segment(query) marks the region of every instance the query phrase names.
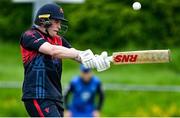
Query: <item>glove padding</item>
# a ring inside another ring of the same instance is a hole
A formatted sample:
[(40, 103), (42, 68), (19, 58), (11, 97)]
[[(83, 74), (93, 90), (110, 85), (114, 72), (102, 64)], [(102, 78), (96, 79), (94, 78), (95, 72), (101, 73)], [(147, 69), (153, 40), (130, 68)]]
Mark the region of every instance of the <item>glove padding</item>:
[(100, 72), (108, 69), (109, 67), (110, 69), (110, 62), (108, 58), (108, 55), (106, 51), (105, 51), (100, 54), (102, 55), (95, 55), (94, 61), (95, 65), (96, 68), (98, 72)]
[(93, 53), (90, 49), (83, 51), (79, 53), (79, 57), (81, 58), (81, 63), (87, 68), (95, 68), (94, 59), (95, 57)]
[(101, 55), (94, 55), (92, 51), (89, 49), (84, 51), (83, 51), (79, 53), (79, 56), (81, 59), (82, 64), (87, 68), (96, 68), (98, 72), (100, 72), (108, 69), (109, 67), (110, 69), (110, 62), (108, 58), (108, 55), (106, 51), (102, 52)]

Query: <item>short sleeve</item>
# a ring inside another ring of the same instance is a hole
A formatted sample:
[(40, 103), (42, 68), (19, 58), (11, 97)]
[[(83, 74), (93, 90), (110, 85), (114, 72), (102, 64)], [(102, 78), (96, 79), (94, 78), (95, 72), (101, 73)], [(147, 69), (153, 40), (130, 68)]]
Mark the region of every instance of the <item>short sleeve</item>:
[(21, 36), (20, 44), (25, 48), (25, 49), (38, 51), (40, 46), (47, 41), (43, 38), (41, 36), (38, 32), (31, 30), (27, 31)]
[(62, 44), (63, 46), (68, 48), (72, 48), (71, 44), (63, 37), (62, 38)]

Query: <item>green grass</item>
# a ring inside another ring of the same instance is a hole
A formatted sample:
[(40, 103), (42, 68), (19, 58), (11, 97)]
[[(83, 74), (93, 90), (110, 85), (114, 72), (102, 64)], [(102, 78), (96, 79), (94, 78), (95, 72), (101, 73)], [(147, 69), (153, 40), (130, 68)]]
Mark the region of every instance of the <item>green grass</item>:
[[(180, 60), (180, 54), (177, 53), (180, 51), (180, 49), (176, 49), (172, 50), (173, 62), (169, 64), (151, 64), (139, 65), (141, 64), (133, 65), (120, 65), (118, 66), (112, 65), (111, 69), (108, 70), (104, 72), (99, 73), (94, 70), (94, 73), (100, 77), (103, 82), (119, 83), (146, 84), (155, 84), (159, 85), (159, 84), (163, 85), (170, 84), (175, 85), (173, 84), (179, 85), (180, 83), (180, 77), (178, 71), (180, 70), (178, 66), (179, 64), (180, 66), (179, 58)], [(23, 79), (23, 67), (20, 53), (20, 49), (18, 45), (19, 44), (5, 43), (0, 43), (0, 80), (11, 81), (22, 81)], [(66, 60), (62, 61), (64, 62), (63, 67), (63, 73), (62, 82), (66, 83), (72, 78), (74, 74), (78, 74), (79, 72), (79, 64), (71, 60)]]
[[(180, 93), (172, 92), (138, 92), (116, 91), (106, 91), (106, 97), (104, 106), (102, 110), (102, 115), (105, 116), (180, 116), (180, 109), (179, 111), (180, 103), (179, 101), (180, 97)], [(100, 78), (103, 83), (120, 83), (129, 84), (152, 85), (180, 85), (180, 55), (179, 53), (180, 49), (172, 49), (172, 62), (168, 64), (156, 64), (134, 65), (125, 65), (113, 66), (109, 70), (99, 73), (94, 70), (94, 73)], [(11, 43), (0, 42), (0, 81), (16, 81), (23, 82), (23, 67), (21, 58), (19, 45)], [(0, 116), (28, 116), (21, 101), (21, 89), (0, 89), (1, 96), (0, 97)], [(74, 75), (79, 74), (79, 64), (73, 61), (69, 60), (64, 60), (63, 66), (62, 83), (68, 83)]]
[(23, 78), (23, 71), (21, 57), (20, 53), (20, 49), (18, 45), (19, 44), (8, 43), (4, 43), (0, 42), (0, 80), (13, 81), (21, 81)]
[(106, 100), (104, 105), (103, 112), (102, 110), (104, 116), (150, 116), (154, 117), (161, 116), (180, 116), (180, 112), (179, 108), (180, 106), (180, 102), (178, 102), (180, 97), (180, 93), (162, 92), (132, 92), (118, 91), (114, 92), (110, 91), (107, 91), (106, 94)]
[[(180, 109), (179, 111), (180, 103), (179, 101), (180, 97), (180, 93), (164, 92), (136, 92), (116, 91), (106, 91), (105, 94), (106, 96), (102, 111), (102, 116), (180, 116)], [(0, 116), (4, 116), (8, 117), (17, 116), (19, 117), (28, 116), (26, 112), (23, 103), (19, 100), (21, 100), (21, 89), (0, 89), (1, 94), (0, 99), (1, 108), (0, 112)]]
[(21, 117), (19, 116), (23, 117), (28, 116), (23, 105), (23, 102), (21, 102), (21, 89), (0, 89), (1, 96), (0, 97), (0, 114), (1, 118), (3, 116), (10, 117), (17, 116)]

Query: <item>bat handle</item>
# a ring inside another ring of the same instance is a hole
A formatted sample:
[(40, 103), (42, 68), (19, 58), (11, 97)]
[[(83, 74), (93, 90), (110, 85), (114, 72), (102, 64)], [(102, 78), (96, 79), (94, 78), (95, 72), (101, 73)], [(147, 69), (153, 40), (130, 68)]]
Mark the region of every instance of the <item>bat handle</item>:
[(113, 58), (114, 57), (110, 56), (106, 58), (111, 62), (113, 62)]

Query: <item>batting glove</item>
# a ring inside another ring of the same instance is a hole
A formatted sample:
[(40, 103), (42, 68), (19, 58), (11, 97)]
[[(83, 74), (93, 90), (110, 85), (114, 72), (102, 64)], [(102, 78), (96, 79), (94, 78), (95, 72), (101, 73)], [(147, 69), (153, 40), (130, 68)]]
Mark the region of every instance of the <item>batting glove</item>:
[(110, 60), (108, 59), (108, 55), (106, 51), (105, 51), (100, 54), (102, 55), (96, 55), (94, 60), (95, 66), (98, 72), (100, 72), (108, 69), (109, 67), (110, 69)]
[(82, 51), (79, 53), (79, 56), (81, 60), (81, 63), (87, 68), (95, 68), (95, 66), (94, 61), (95, 57), (93, 53), (89, 48), (88, 50)]

